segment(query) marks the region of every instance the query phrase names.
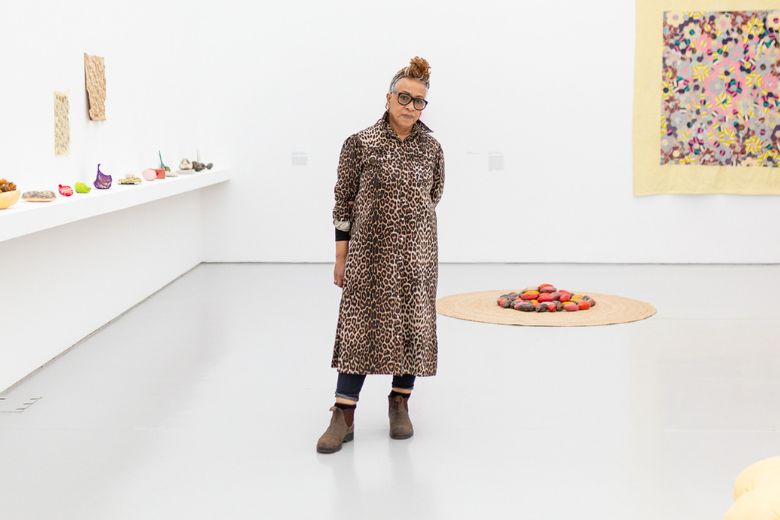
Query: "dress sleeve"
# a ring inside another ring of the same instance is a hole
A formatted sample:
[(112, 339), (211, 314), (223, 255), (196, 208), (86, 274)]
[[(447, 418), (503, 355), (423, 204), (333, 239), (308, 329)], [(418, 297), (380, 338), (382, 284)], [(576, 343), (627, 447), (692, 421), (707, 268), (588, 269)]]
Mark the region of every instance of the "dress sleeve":
[(344, 142), (340, 153), (336, 184), (334, 189), (335, 203), (333, 210), (333, 222), (336, 229), (336, 240), (348, 240), (348, 233), (351, 227), (353, 204), (359, 188), (360, 170), (359, 152), (357, 139), (354, 135), (347, 138)]
[(435, 207), (439, 202), (443, 195), (445, 176), (445, 166), (443, 150), (440, 145), (439, 147), (434, 167), (434, 174), (433, 185), (431, 191), (431, 199)]

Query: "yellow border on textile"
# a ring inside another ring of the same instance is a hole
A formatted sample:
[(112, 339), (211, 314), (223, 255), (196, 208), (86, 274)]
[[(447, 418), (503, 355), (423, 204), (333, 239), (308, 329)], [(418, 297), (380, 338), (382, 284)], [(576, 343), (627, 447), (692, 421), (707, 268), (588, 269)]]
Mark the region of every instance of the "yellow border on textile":
[(636, 0), (636, 41), (633, 131), (633, 160), (634, 192), (636, 196), (659, 194), (704, 194), (721, 193), (753, 195), (780, 194), (780, 168), (768, 167), (677, 165), (660, 165), (660, 148), (661, 88), (663, 40), (663, 11), (697, 11), (780, 10), (780, 2), (773, 0)]

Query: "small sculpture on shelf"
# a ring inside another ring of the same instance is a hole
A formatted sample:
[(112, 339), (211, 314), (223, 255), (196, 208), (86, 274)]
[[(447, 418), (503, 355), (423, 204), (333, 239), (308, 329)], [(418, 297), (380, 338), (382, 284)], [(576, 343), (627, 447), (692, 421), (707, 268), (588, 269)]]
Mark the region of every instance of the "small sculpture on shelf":
[(161, 168), (148, 168), (142, 171), (143, 178), (149, 181), (153, 180), (166, 179), (166, 171)]
[(109, 189), (112, 184), (112, 176), (103, 173), (100, 169), (100, 163), (98, 163), (97, 168), (97, 175), (95, 180), (93, 184), (96, 188), (101, 189)]
[(33, 190), (22, 193), (22, 199), (28, 202), (50, 202), (56, 199), (56, 195), (53, 191), (47, 190)]
[(201, 161), (201, 157), (200, 150), (197, 150), (196, 155), (196, 160), (192, 161), (193, 168), (197, 173), (205, 169), (209, 169), (209, 170), (213, 167), (213, 163), (206, 163)]
[(0, 209), (6, 209), (16, 203), (20, 197), (20, 193), (14, 183), (5, 179), (0, 179)]
[(197, 161), (193, 161), (192, 166), (193, 164), (193, 168), (196, 172), (200, 172), (204, 169), (210, 169), (213, 167), (213, 163), (209, 163), (205, 164), (201, 162)]
[(164, 170), (166, 175), (166, 176), (175, 177), (179, 174), (172, 172), (170, 167), (164, 164), (161, 154), (161, 153), (158, 149), (158, 153), (160, 160), (160, 168)]
[(69, 197), (73, 195), (74, 191), (72, 187), (60, 184), (58, 186), (58, 190), (60, 194), (66, 197)]
[(180, 161), (179, 165), (179, 169), (177, 173), (182, 174), (190, 174), (194, 173), (193, 164), (186, 157)]
[(90, 192), (92, 188), (85, 183), (83, 182), (76, 182), (74, 186), (76, 193), (85, 194)]
[(123, 178), (119, 179), (118, 183), (121, 185), (136, 185), (142, 182), (141, 178), (132, 174), (133, 173), (129, 173)]

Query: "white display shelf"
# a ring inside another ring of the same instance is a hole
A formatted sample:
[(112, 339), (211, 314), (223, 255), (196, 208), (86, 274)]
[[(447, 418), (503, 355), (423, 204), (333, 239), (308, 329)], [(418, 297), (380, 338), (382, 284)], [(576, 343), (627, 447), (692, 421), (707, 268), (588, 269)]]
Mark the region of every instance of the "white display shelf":
[(9, 208), (0, 210), (0, 242), (70, 223), (155, 201), (222, 183), (229, 180), (229, 169), (214, 169), (152, 181), (144, 181), (137, 185), (120, 185), (115, 177), (111, 188), (107, 190), (99, 190), (93, 187), (89, 194), (74, 193), (71, 197), (63, 197), (55, 190), (57, 198), (50, 202), (26, 202), (21, 199), (14, 205)]

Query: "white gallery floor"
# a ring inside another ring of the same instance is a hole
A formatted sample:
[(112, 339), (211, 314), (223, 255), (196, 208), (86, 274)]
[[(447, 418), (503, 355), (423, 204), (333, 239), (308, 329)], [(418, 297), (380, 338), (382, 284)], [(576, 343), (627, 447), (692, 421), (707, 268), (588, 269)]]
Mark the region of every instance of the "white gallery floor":
[(722, 517), (730, 505), (732, 480), (748, 463), (780, 453), (780, 266), (458, 265), (440, 265), (439, 295), (490, 289), (516, 289), (541, 282), (646, 300), (657, 306), (658, 315), (639, 323), (589, 328), (533, 328), (482, 324), (439, 316), (439, 374), (419, 379), (409, 405), (416, 435), (405, 442), (388, 438), (386, 401), (391, 376), (368, 376), (357, 411), (355, 440), (333, 455), (316, 454), (315, 443), (329, 421), (336, 374), (329, 366), (341, 290), (332, 284), (332, 264), (204, 264), (189, 272), (8, 391), (0, 399), (0, 512), (2, 520), (236, 519), (522, 519), (709, 520)]

